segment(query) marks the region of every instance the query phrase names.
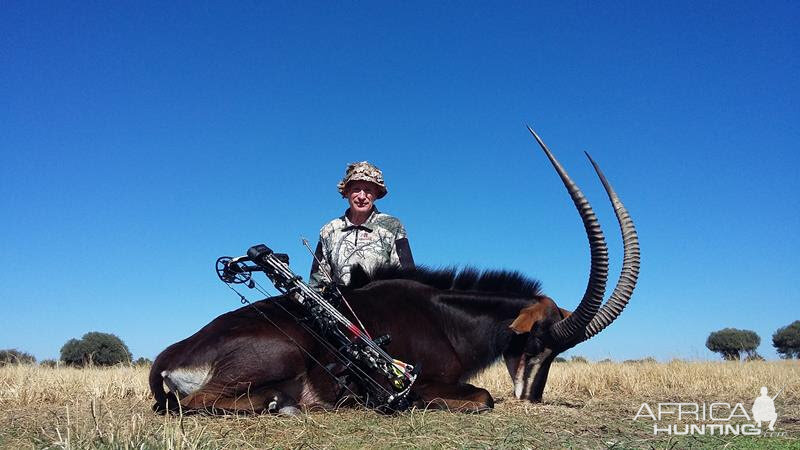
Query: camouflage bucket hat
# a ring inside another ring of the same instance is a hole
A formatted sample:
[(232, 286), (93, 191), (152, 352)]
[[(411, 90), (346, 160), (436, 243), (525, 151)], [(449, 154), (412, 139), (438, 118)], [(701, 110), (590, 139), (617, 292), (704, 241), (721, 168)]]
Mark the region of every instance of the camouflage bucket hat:
[(338, 189), (341, 195), (345, 198), (345, 187), (349, 182), (361, 180), (370, 182), (378, 186), (378, 190), (377, 199), (384, 197), (388, 192), (386, 188), (381, 170), (367, 161), (352, 163), (348, 164), (344, 178), (338, 184)]

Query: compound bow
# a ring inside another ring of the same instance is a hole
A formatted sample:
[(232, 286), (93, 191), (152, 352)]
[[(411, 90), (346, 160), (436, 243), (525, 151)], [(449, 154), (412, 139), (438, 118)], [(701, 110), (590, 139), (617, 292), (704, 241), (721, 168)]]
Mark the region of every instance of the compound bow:
[[(382, 347), (389, 343), (390, 337), (385, 335), (372, 340), (366, 330), (358, 327), (333, 306), (343, 300), (338, 289), (331, 285), (320, 292), (310, 287), (289, 269), (287, 255), (275, 253), (263, 243), (250, 248), (245, 256), (235, 257), (222, 256), (216, 261), (217, 276), (239, 295), (243, 303), (252, 305), (244, 296), (230, 286), (234, 284), (243, 284), (251, 289), (257, 286), (252, 279), (252, 272), (264, 272), (278, 291), (299, 304), (309, 320), (301, 320), (300, 324), (326, 345), (343, 364), (349, 378), (361, 388), (362, 394), (355, 394), (363, 405), (385, 412), (401, 411), (408, 408), (410, 390), (419, 373), (419, 368), (392, 358)], [(387, 380), (392, 390), (387, 389), (371, 376), (369, 372), (375, 372)], [(346, 389), (346, 384), (337, 379)], [(255, 266), (245, 264), (251, 261)]]

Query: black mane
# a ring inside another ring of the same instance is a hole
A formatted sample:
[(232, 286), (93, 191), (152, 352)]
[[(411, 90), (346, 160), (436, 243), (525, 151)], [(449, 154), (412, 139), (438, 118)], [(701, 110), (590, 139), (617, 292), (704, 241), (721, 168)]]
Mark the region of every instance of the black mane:
[(481, 272), (475, 268), (467, 267), (460, 269), (453, 267), (435, 269), (424, 266), (419, 266), (413, 269), (405, 269), (395, 265), (384, 265), (376, 268), (368, 274), (360, 265), (355, 265), (351, 271), (351, 280), (347, 287), (351, 289), (357, 289), (363, 287), (372, 282), (382, 280), (396, 280), (400, 279), (416, 281), (435, 288), (443, 290), (473, 291), (511, 295), (529, 298), (543, 295), (540, 281), (527, 277), (517, 271), (488, 270)]

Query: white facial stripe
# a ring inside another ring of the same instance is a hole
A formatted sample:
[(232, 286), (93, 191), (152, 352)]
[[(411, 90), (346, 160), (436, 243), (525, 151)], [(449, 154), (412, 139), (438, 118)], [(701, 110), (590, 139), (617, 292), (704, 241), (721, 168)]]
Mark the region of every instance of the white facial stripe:
[(532, 366), (528, 377), (525, 381), (526, 386), (525, 389), (525, 398), (529, 398), (531, 393), (532, 388), (534, 383), (533, 382), (535, 378), (535, 374), (538, 372), (541, 365), (541, 359), (537, 358), (536, 362)]
[(520, 359), (517, 368), (514, 381), (514, 394), (516, 399), (521, 399), (522, 394), (524, 386), (524, 375), (527, 356), (523, 354)]

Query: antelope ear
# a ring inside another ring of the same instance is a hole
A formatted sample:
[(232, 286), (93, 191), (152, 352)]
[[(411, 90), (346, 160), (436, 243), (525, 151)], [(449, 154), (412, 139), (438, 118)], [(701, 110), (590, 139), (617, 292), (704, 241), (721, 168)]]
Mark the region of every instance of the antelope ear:
[(552, 309), (556, 307), (553, 301), (546, 297), (533, 305), (528, 306), (522, 309), (519, 314), (510, 325), (509, 328), (517, 334), (522, 334), (530, 332), (534, 324), (547, 317)]

